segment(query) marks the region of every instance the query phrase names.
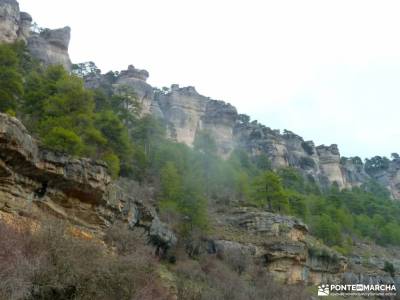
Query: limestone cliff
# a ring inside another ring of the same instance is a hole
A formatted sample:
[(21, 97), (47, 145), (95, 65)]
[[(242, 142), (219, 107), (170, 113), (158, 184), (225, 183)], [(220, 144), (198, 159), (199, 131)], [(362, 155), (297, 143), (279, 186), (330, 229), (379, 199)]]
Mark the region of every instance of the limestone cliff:
[(113, 183), (105, 165), (101, 162), (83, 158), (79, 159), (41, 149), (22, 124), (16, 119), (0, 113), (0, 212), (13, 215), (33, 215), (50, 214), (69, 221), (74, 224), (94, 230), (102, 230), (118, 219), (125, 220), (131, 226), (141, 226), (147, 228), (150, 236), (159, 244), (168, 246), (176, 242), (174, 234), (159, 220), (154, 208), (128, 189), (135, 187), (135, 183)]
[(61, 29), (52, 30), (48, 29), (40, 30), (36, 32), (32, 30), (32, 19), (30, 15), (24, 12), (20, 12), (19, 5), (16, 0), (0, 0), (0, 43), (12, 43), (21, 40), (27, 43), (28, 48), (33, 56), (46, 65), (59, 64), (63, 65), (66, 69), (70, 71), (72, 66), (68, 52), (68, 47), (70, 39), (70, 28), (66, 27)]
[(400, 159), (398, 158), (394, 158), (389, 164), (388, 168), (377, 172), (370, 175), (375, 179), (383, 186), (387, 188), (391, 193), (392, 197), (396, 199), (400, 199)]
[(123, 70), (119, 74), (115, 76), (96, 74), (90, 74), (84, 78), (87, 88), (96, 88), (101, 87), (106, 90), (112, 90), (116, 92), (120, 86), (126, 86), (134, 90), (142, 109), (142, 114), (150, 114), (163, 121), (167, 129), (168, 136), (175, 141), (192, 146), (197, 134), (201, 131), (207, 131), (212, 135), (216, 142), (218, 147), (218, 151), (221, 156), (226, 157), (231, 153), (235, 146), (234, 139), (234, 128), (238, 113), (233, 106), (222, 101), (217, 101), (201, 95), (196, 91), (194, 87), (187, 87), (181, 88), (177, 85), (172, 85), (170, 89), (159, 90), (154, 88), (146, 82), (149, 75), (147, 71), (138, 69), (131, 65), (127, 70)]
[(70, 40), (70, 28), (68, 27), (58, 29), (54, 30), (45, 29), (39, 33), (32, 33), (28, 38), (28, 48), (32, 56), (36, 58), (40, 61), (46, 65), (62, 65), (66, 70), (71, 71), (72, 65), (68, 52), (68, 48)]
[(0, 41), (2, 42), (11, 43), (15, 41), (19, 38), (19, 30), (21, 23), (21, 17), (19, 9), (19, 4), (14, 0), (0, 0)]
[(140, 70), (135, 68), (134, 66), (130, 65), (127, 70), (121, 72), (117, 78), (114, 87), (117, 87), (122, 85), (126, 85), (131, 87), (135, 92), (138, 99), (142, 106), (142, 113), (147, 114), (152, 112), (152, 108), (154, 96), (154, 92), (152, 87), (146, 82), (149, 75), (146, 70)]
[(168, 133), (171, 139), (192, 146), (197, 134), (201, 131), (207, 131), (214, 138), (217, 145), (219, 154), (224, 157), (228, 156), (234, 148), (233, 137), (233, 129), (237, 113), (235, 108), (229, 104), (208, 98), (199, 94), (194, 87), (189, 87), (181, 88), (177, 85), (172, 85), (171, 89), (166, 93), (162, 93), (155, 99), (161, 109), (164, 120), (167, 126)]
[(146, 82), (149, 75), (147, 71), (129, 66), (127, 70), (122, 71), (114, 78), (107, 75), (91, 74), (85, 78), (86, 85), (92, 89), (101, 86), (116, 90), (117, 86), (125, 85), (133, 89), (142, 105), (143, 114), (151, 114), (163, 121), (167, 129), (168, 136), (175, 141), (192, 146), (197, 134), (201, 131), (206, 131), (215, 139), (220, 157), (227, 158), (235, 148), (243, 149), (253, 157), (265, 153), (270, 160), (273, 168), (292, 167), (296, 168), (308, 179), (314, 181), (323, 188), (336, 184), (340, 188), (347, 188), (358, 187), (372, 179), (375, 179), (388, 189), (394, 199), (400, 199), (400, 192), (399, 165), (398, 161), (392, 161), (388, 169), (372, 176), (365, 171), (363, 162), (357, 158), (346, 159), (341, 157), (338, 146), (334, 144), (329, 146), (321, 145), (316, 147), (313, 141), (306, 141), (301, 137), (290, 131), (286, 130), (282, 133), (278, 130), (274, 130), (255, 121), (251, 121), (249, 116), (237, 113), (236, 107), (224, 102), (211, 99), (198, 93), (194, 87), (180, 87), (175, 84), (167, 89), (159, 90), (154, 88)]

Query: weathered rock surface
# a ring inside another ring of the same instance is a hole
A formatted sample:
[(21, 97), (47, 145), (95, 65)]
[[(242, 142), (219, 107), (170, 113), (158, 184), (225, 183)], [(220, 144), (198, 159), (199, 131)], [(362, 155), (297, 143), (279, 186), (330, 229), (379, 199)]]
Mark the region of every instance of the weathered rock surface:
[[(277, 278), (288, 283), (324, 284), (329, 283), (375, 283), (379, 282), (390, 283), (396, 283), (400, 289), (399, 281), (400, 277), (399, 272), (392, 278), (388, 273), (383, 271), (385, 261), (390, 260), (395, 266), (396, 271), (400, 263), (400, 258), (397, 251), (381, 253), (369, 258), (368, 267), (361, 267), (361, 258), (351, 257), (347, 258), (323, 245), (309, 235), (307, 226), (295, 218), (257, 210), (253, 208), (241, 207), (233, 210), (215, 215), (217, 229), (214, 237), (212, 250), (222, 254), (231, 252), (240, 253), (263, 263), (270, 272)], [(365, 250), (366, 245), (360, 245), (359, 248)], [(378, 251), (370, 249), (370, 254)]]
[(234, 147), (233, 138), (233, 128), (237, 114), (236, 109), (232, 106), (221, 101), (216, 101), (201, 95), (192, 87), (181, 88), (177, 85), (172, 85), (171, 89), (166, 93), (160, 94), (156, 100), (161, 108), (170, 138), (178, 142), (192, 146), (195, 140), (197, 134), (201, 131), (206, 131), (215, 139), (220, 155), (225, 157), (230, 154)]
[(334, 144), (329, 146), (321, 145), (316, 147), (313, 141), (307, 141), (293, 132), (286, 130), (282, 133), (278, 130), (274, 130), (255, 121), (250, 121), (250, 117), (237, 113), (235, 107), (222, 101), (213, 100), (198, 93), (194, 87), (180, 87), (175, 84), (169, 89), (164, 88), (160, 90), (152, 88), (146, 81), (149, 75), (147, 71), (137, 69), (130, 65), (127, 70), (123, 71), (115, 77), (109, 75), (91, 74), (85, 78), (86, 84), (89, 88), (105, 87), (109, 90), (124, 85), (132, 88), (136, 93), (143, 109), (143, 114), (150, 114), (163, 121), (166, 126), (168, 135), (172, 140), (192, 146), (199, 132), (206, 131), (213, 137), (216, 142), (218, 152), (221, 157), (226, 158), (237, 148), (243, 149), (252, 156), (264, 154), (270, 159), (273, 168), (293, 167), (300, 171), (305, 177), (317, 183), (320, 187), (326, 188), (335, 183), (340, 189), (358, 187), (372, 179), (376, 180), (389, 189), (394, 199), (400, 199), (399, 163), (393, 161), (390, 168), (373, 177), (365, 171), (363, 162), (356, 158), (344, 159), (340, 155), (338, 146)]
[(0, 114), (0, 211), (12, 214), (48, 213), (92, 229), (100, 229), (106, 227), (119, 218), (127, 221), (131, 227), (140, 226), (148, 229), (152, 238), (156, 237), (163, 241), (169, 246), (176, 242), (176, 236), (159, 219), (154, 209), (150, 205), (144, 204), (140, 197), (135, 197), (127, 187), (133, 187), (135, 184), (113, 183), (104, 163), (87, 159), (77, 159), (69, 156), (40, 149), (35, 139), (30, 136), (26, 129), (19, 120), (4, 114)]
[(396, 158), (391, 161), (390, 162), (388, 168), (384, 170), (381, 170), (372, 174), (370, 174), (375, 180), (383, 186), (387, 188), (391, 193), (392, 197), (396, 199), (400, 199), (400, 158)]
[(345, 178), (343, 174), (342, 169), (340, 162), (340, 154), (337, 145), (334, 144), (328, 147), (324, 146), (319, 146), (316, 148), (318, 155), (319, 159), (319, 163), (322, 173), (326, 176), (324, 177), (327, 181), (326, 184), (335, 183), (341, 188), (346, 187), (346, 183)]
[(256, 210), (249, 208), (240, 208), (242, 209), (235, 210), (225, 218), (224, 223), (258, 234), (266, 234), (270, 236), (278, 236), (286, 234), (293, 240), (299, 241), (304, 239), (304, 235), (308, 233), (308, 227), (304, 223), (297, 219), (291, 217), (280, 215), (265, 211)]
[(172, 85), (170, 89), (162, 90), (155, 89), (150, 85), (146, 81), (149, 75), (147, 71), (138, 69), (130, 65), (127, 70), (122, 71), (115, 77), (110, 77), (109, 74), (102, 75), (98, 74), (91, 74), (85, 77), (86, 86), (90, 88), (96, 88), (101, 87), (107, 90), (112, 90), (116, 91), (119, 87), (124, 86), (130, 87), (134, 90), (141, 105), (143, 115), (150, 114), (163, 121), (166, 126), (168, 136), (175, 141), (192, 147), (197, 134), (201, 131), (207, 131), (215, 140), (218, 147), (218, 151), (221, 156), (226, 157), (231, 153), (235, 146), (233, 133), (237, 115), (236, 109), (231, 105), (221, 101), (217, 101), (201, 95), (192, 87), (181, 88), (177, 85)]
[[(321, 146), (316, 147), (312, 141), (304, 141), (302, 137), (286, 130), (282, 134), (277, 130), (273, 130), (255, 121), (251, 122), (249, 117), (245, 115), (239, 115), (234, 107), (222, 101), (217, 101), (201, 95), (192, 87), (181, 88), (177, 85), (172, 85), (169, 90), (152, 94), (148, 85), (144, 88), (139, 86), (134, 82), (140, 79), (134, 79), (130, 85), (135, 89), (139, 91), (142, 98), (146, 98), (146, 111), (163, 120), (167, 127), (169, 137), (174, 140), (192, 146), (198, 133), (205, 130), (215, 139), (219, 154), (223, 157), (227, 157), (236, 148), (245, 149), (249, 154), (254, 156), (262, 154), (266, 154), (275, 169), (286, 167), (293, 167), (299, 170), (308, 178), (316, 182), (324, 189), (335, 183), (339, 188), (350, 188), (362, 185), (373, 178), (365, 172), (363, 164), (357, 165), (354, 159), (343, 161), (337, 145)], [(399, 166), (393, 162), (390, 169), (382, 174), (376, 175), (375, 179), (390, 190), (394, 198), (400, 199)], [(129, 84), (129, 80), (125, 79), (125, 74), (120, 81)]]
[(18, 33), (21, 19), (20, 15), (19, 6), (18, 2), (14, 0), (1, 0), (0, 3), (0, 42), (11, 43), (18, 39)]
[(20, 12), (20, 20), (18, 32), (18, 35), (20, 39), (26, 42), (28, 38), (30, 35), (32, 23), (32, 18), (28, 13), (24, 12)]
[(130, 65), (127, 70), (121, 71), (116, 80), (114, 87), (117, 88), (118, 86), (125, 85), (133, 89), (135, 92), (139, 102), (141, 103), (142, 112), (143, 116), (145, 114), (155, 113), (158, 108), (154, 99), (154, 92), (153, 87), (146, 82), (149, 75), (147, 71), (145, 70), (136, 69), (134, 66)]
[(47, 66), (50, 65), (62, 65), (66, 70), (71, 71), (72, 65), (68, 52), (68, 48), (70, 40), (70, 35), (71, 29), (68, 27), (52, 30), (46, 29), (39, 33), (34, 33), (29, 36), (28, 41), (28, 48), (33, 57), (37, 58), (39, 60)]
[(68, 47), (70, 39), (70, 28), (68, 27), (54, 30), (46, 29), (39, 33), (31, 31), (32, 19), (30, 15), (24, 12), (20, 12), (18, 1), (12, 0), (0, 0), (0, 43), (12, 43), (21, 40), (27, 42), (28, 48), (32, 55), (46, 65), (62, 64), (69, 72), (72, 66), (68, 52)]

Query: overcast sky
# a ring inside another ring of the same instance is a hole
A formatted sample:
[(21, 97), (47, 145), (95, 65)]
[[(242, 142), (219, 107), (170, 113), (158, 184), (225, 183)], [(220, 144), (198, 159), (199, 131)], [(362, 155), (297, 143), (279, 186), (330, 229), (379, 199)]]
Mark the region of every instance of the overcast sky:
[(148, 70), (150, 74), (149, 83), (159, 87), (177, 83), (182, 86), (193, 85), (201, 94), (234, 104), (240, 113), (244, 113), (272, 128), (288, 129), (318, 144), (338, 144), (342, 155), (367, 157), (375, 155), (389, 155), (393, 152), (400, 152), (400, 16), (400, 1), (338, 0), (293, 1), (281, 0), (200, 0), (19, 0), (21, 9), (30, 13), (40, 26), (54, 28), (69, 25), (72, 29), (70, 52), (73, 62), (93, 61), (104, 71), (125, 69), (130, 64)]

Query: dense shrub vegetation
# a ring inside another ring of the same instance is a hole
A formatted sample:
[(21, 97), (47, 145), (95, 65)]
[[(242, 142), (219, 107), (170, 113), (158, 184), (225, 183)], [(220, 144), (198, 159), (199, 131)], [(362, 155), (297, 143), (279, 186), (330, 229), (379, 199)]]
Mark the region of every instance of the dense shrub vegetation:
[[(79, 238), (73, 236), (68, 226), (61, 222), (51, 220), (45, 222), (32, 233), (32, 225), (22, 224), (16, 228), (0, 222), (0, 299), (30, 299), (34, 300), (73, 299), (128, 299), (158, 299), (165, 292), (158, 282), (156, 271), (156, 265), (151, 250), (140, 235), (118, 226), (111, 228), (107, 234), (106, 241), (116, 249), (114, 254), (108, 253), (109, 250), (98, 241)], [(119, 241), (114, 241), (117, 236)]]
[(301, 285), (284, 285), (277, 282), (267, 273), (263, 267), (255, 267), (252, 264), (252, 269), (247, 271), (246, 275), (242, 274), (231, 264), (223, 259), (219, 259), (213, 256), (201, 257), (197, 260), (183, 260), (177, 263), (174, 267), (174, 271), (177, 275), (178, 299), (209, 300), (238, 300), (247, 299), (251, 300), (266, 299), (274, 300), (293, 299), (309, 299), (309, 296)]

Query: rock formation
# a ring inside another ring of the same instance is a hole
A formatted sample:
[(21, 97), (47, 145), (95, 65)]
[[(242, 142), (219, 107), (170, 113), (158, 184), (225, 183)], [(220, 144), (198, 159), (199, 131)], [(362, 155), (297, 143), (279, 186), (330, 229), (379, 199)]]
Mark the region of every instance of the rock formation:
[(146, 82), (149, 75), (146, 70), (140, 70), (135, 68), (134, 66), (130, 65), (127, 70), (121, 72), (117, 78), (114, 87), (118, 89), (118, 86), (124, 85), (128, 86), (133, 89), (141, 105), (142, 110), (142, 114), (148, 114), (153, 112), (157, 107), (153, 107), (154, 105), (154, 92), (152, 87)]
[(374, 179), (389, 190), (391, 194), (394, 199), (400, 199), (400, 159), (395, 157), (392, 161), (391, 160), (387, 169), (381, 170), (370, 175), (374, 178)]
[(19, 36), (18, 35), (21, 19), (19, 8), (19, 4), (14, 0), (1, 0), (0, 3), (0, 42), (11, 43), (17, 40)]
[[(369, 258), (368, 261), (361, 262), (361, 256), (347, 258), (321, 244), (310, 235), (307, 226), (295, 218), (275, 214), (250, 208), (243, 207), (222, 213), (216, 213), (216, 232), (211, 242), (212, 247), (209, 247), (209, 252), (223, 255), (234, 255), (243, 259), (250, 258), (265, 265), (270, 272), (276, 277), (287, 283), (303, 283), (308, 284), (333, 283), (355, 283), (374, 284), (385, 283), (389, 284), (394, 283), (400, 288), (400, 275), (392, 277), (383, 271), (384, 261), (389, 259), (397, 267), (400, 263), (400, 258), (398, 254), (385, 253), (385, 258), (377, 256)], [(358, 245), (354, 251), (356, 252), (365, 250), (366, 245)]]
[(195, 140), (197, 134), (201, 131), (206, 131), (213, 137), (217, 145), (219, 154), (226, 158), (232, 151), (234, 147), (233, 136), (233, 129), (237, 113), (235, 108), (229, 104), (202, 96), (192, 87), (181, 88), (177, 85), (172, 85), (170, 91), (161, 94), (155, 99), (161, 109), (164, 120), (167, 126), (167, 131), (170, 138), (178, 142), (192, 146)]
[(74, 224), (80, 225), (94, 230), (104, 229), (118, 219), (126, 220), (132, 226), (141, 226), (148, 229), (150, 237), (164, 247), (168, 247), (176, 242), (176, 236), (161, 222), (152, 206), (145, 204), (142, 199), (134, 197), (132, 193), (126, 190), (134, 184), (117, 184), (112, 182), (106, 166), (102, 163), (88, 159), (78, 159), (45, 150), (39, 148), (35, 139), (31, 137), (24, 126), (16, 119), (0, 113), (0, 211), (10, 214), (39, 214), (47, 213), (68, 220)]
[(70, 72), (72, 66), (68, 52), (68, 47), (70, 39), (70, 28), (66, 27), (61, 29), (52, 30), (48, 29), (40, 30), (40, 32), (36, 32), (32, 31), (32, 19), (30, 15), (24, 12), (20, 12), (18, 1), (12, 0), (0, 0), (0, 43), (12, 43), (21, 40), (26, 42), (29, 50), (33, 56), (46, 65), (61, 64)]
[(282, 134), (279, 130), (274, 130), (255, 121), (251, 121), (249, 116), (238, 114), (235, 107), (222, 101), (213, 100), (198, 93), (194, 87), (180, 87), (175, 84), (169, 89), (158, 90), (150, 86), (146, 81), (149, 75), (147, 71), (137, 69), (130, 65), (127, 70), (121, 72), (116, 78), (112, 78), (107, 74), (91, 74), (85, 78), (86, 85), (91, 88), (106, 86), (110, 89), (125, 85), (131, 88), (135, 91), (142, 106), (143, 114), (150, 114), (163, 121), (166, 126), (168, 136), (173, 140), (192, 147), (198, 133), (205, 130), (213, 137), (217, 145), (219, 155), (226, 159), (237, 148), (243, 149), (251, 156), (265, 154), (270, 160), (273, 168), (293, 167), (300, 171), (305, 177), (317, 183), (324, 189), (335, 183), (340, 189), (358, 187), (372, 179), (376, 180), (389, 190), (394, 199), (400, 199), (400, 193), (399, 164), (398, 160), (391, 162), (390, 168), (372, 176), (365, 171), (363, 162), (359, 159), (353, 158), (346, 159), (341, 157), (338, 146), (334, 144), (329, 146), (321, 145), (316, 147), (313, 141), (304, 141), (302, 137), (286, 129)]
[(53, 30), (45, 29), (39, 33), (33, 33), (29, 36), (28, 41), (28, 48), (32, 56), (36, 58), (46, 65), (62, 65), (66, 70), (71, 71), (72, 65), (68, 52), (68, 48), (70, 40), (70, 27), (64, 27), (64, 28)]
[(227, 158), (235, 146), (233, 133), (237, 115), (236, 108), (231, 105), (224, 102), (211, 99), (201, 95), (192, 87), (181, 88), (177, 85), (172, 85), (170, 89), (159, 90), (154, 88), (146, 82), (149, 75), (147, 71), (138, 69), (132, 66), (128, 66), (128, 69), (120, 72), (116, 77), (112, 77), (107, 74), (103, 75), (99, 74), (89, 74), (85, 79), (86, 86), (89, 88), (96, 88), (101, 87), (107, 90), (113, 89), (114, 91), (123, 86), (129, 87), (134, 90), (141, 105), (143, 114), (150, 114), (163, 121), (166, 126), (168, 135), (172, 140), (192, 146), (197, 134), (201, 131), (206, 131), (211, 134), (217, 143), (219, 155)]

